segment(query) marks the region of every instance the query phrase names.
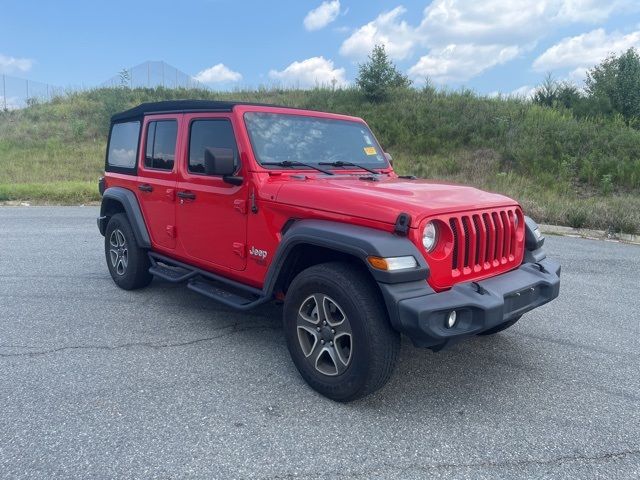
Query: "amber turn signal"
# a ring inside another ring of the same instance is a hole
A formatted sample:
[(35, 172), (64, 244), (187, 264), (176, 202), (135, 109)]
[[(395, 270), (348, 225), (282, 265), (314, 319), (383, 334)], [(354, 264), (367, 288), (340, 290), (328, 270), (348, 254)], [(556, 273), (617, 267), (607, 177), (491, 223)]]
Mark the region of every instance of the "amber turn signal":
[(417, 267), (417, 261), (413, 256), (393, 257), (388, 257), (386, 258), (374, 256), (368, 256), (367, 260), (371, 266), (379, 270), (392, 271), (413, 268)]

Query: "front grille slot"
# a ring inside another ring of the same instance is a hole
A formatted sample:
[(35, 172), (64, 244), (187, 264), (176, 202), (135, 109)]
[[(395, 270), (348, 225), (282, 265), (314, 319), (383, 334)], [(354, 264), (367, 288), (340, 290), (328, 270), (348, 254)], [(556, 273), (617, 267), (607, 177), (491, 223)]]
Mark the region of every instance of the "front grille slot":
[(453, 250), (451, 258), (451, 265), (454, 275), (467, 274), (491, 269), (514, 261), (516, 246), (516, 222), (517, 211), (509, 209), (473, 214), (463, 214), (448, 218), (448, 222), (453, 234)]
[(449, 223), (453, 233), (453, 244), (454, 246), (452, 256), (452, 261), (453, 269), (457, 269), (458, 259), (458, 236), (456, 223), (454, 219), (450, 219)]

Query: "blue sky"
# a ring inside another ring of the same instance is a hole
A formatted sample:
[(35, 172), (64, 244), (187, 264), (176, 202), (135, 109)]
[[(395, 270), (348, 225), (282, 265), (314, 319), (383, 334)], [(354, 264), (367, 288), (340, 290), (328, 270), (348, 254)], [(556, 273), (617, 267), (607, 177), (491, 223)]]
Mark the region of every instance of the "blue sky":
[(484, 94), (517, 92), (525, 94), (541, 81), (547, 71), (559, 78), (580, 82), (586, 70), (610, 53), (640, 46), (640, 0), (483, 0), (415, 0), (243, 1), (239, 0), (127, 1), (114, 0), (106, 2), (3, 0), (0, 10), (0, 72), (60, 86), (99, 85), (120, 70), (149, 60), (162, 60), (219, 89), (280, 84), (304, 87), (319, 83), (351, 84), (357, 74), (357, 67), (375, 43), (383, 43), (398, 66), (419, 85), (428, 77), (435, 84), (452, 88), (468, 87)]

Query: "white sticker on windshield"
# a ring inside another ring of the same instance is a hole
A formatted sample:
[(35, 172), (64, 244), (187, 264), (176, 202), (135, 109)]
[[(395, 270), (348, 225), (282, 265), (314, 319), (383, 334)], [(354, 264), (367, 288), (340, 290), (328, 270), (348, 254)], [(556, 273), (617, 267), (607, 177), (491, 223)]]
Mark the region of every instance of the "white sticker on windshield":
[(369, 145), (372, 145), (372, 141), (370, 137), (369, 136), (365, 134), (364, 137), (365, 142)]

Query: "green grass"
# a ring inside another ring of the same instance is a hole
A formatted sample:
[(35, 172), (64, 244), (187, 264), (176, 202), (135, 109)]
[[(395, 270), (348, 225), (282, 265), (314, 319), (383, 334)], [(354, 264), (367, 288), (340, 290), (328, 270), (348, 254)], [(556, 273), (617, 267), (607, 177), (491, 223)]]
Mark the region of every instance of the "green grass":
[(620, 118), (597, 118), (575, 119), (570, 112), (537, 106), (521, 100), (480, 97), (468, 91), (403, 90), (394, 93), (389, 101), (379, 104), (368, 103), (356, 89), (266, 90), (223, 92), (160, 89), (102, 89), (70, 94), (18, 111), (0, 112), (0, 201), (19, 200), (41, 203), (74, 204), (97, 200), (96, 183), (102, 172), (106, 137), (110, 115), (145, 101), (182, 98), (229, 99), (287, 105), (356, 115), (366, 119), (385, 148), (394, 155), (396, 168), (399, 172), (471, 185), (506, 194), (518, 200), (536, 221), (635, 233), (640, 232), (640, 131), (627, 127)]
[(100, 200), (100, 196), (97, 190), (97, 182), (75, 181), (63, 181), (59, 182), (0, 184), (0, 201), (22, 201), (35, 202), (39, 204), (51, 204), (74, 205), (87, 203)]

